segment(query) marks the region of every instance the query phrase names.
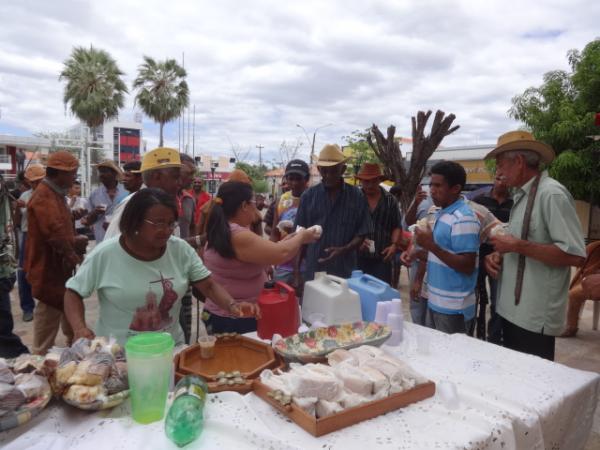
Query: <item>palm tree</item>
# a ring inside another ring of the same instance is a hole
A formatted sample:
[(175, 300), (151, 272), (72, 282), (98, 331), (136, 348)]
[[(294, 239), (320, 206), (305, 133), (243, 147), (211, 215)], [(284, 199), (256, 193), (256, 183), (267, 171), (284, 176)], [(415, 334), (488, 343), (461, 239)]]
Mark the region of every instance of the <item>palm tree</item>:
[(119, 68), (116, 62), (106, 51), (97, 49), (91, 48), (75, 47), (70, 56), (64, 63), (64, 67), (58, 79), (66, 81), (63, 98), (65, 105), (70, 107), (71, 112), (88, 126), (92, 132), (94, 141), (96, 141), (96, 129), (106, 121), (118, 116), (119, 109), (124, 106), (124, 95), (128, 92), (127, 87), (121, 78), (124, 74)]
[(133, 88), (138, 91), (135, 100), (145, 114), (160, 124), (160, 141), (159, 146), (163, 147), (163, 132), (164, 124), (171, 121), (180, 116), (189, 103), (189, 90), (185, 79), (188, 73), (173, 59), (169, 59), (159, 62), (148, 56), (144, 56), (144, 63), (139, 66), (138, 75), (133, 84)]

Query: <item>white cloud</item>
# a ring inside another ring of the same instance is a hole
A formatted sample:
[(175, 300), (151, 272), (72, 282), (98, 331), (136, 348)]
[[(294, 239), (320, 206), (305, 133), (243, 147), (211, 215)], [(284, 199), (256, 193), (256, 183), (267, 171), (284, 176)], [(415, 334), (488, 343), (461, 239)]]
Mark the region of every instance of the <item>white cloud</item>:
[[(59, 130), (74, 123), (73, 116), (65, 115), (58, 73), (74, 45), (91, 45), (108, 50), (119, 63), (130, 86), (143, 55), (181, 60), (184, 51), (192, 104), (196, 104), (196, 151), (228, 153), (232, 142), (246, 149), (262, 144), (269, 159), (274, 156), (282, 140), (303, 142), (303, 153), (308, 155), (309, 145), (296, 123), (302, 124), (310, 135), (316, 127), (332, 123), (318, 132), (315, 148), (376, 122), (382, 129), (393, 122), (399, 135), (410, 136), (410, 116), (420, 110), (439, 109), (456, 114), (460, 130), (446, 140), (445, 145), (493, 142), (498, 134), (518, 125), (507, 117), (511, 98), (530, 86), (540, 84), (545, 71), (568, 68), (565, 53), (572, 48), (580, 49), (596, 36), (600, 5), (589, 1), (446, 1), (399, 2), (392, 0), (308, 1), (291, 3), (266, 0), (249, 2), (222, 0), (218, 2), (106, 0), (102, 2), (10, 0), (0, 3), (0, 16), (4, 18), (0, 33), (0, 131), (18, 128), (32, 132), (43, 130)], [(151, 148), (158, 142), (158, 128), (145, 118), (145, 136)], [(166, 140), (171, 146), (178, 143), (177, 122), (166, 126)], [(121, 117), (128, 118), (134, 113), (133, 95), (129, 95)]]

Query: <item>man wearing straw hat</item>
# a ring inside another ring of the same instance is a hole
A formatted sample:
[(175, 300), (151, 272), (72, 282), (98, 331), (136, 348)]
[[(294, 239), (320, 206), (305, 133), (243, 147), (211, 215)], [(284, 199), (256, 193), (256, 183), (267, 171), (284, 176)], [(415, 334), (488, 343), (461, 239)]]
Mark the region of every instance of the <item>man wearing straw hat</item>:
[(93, 230), (96, 243), (100, 243), (104, 238), (108, 221), (105, 225), (105, 219), (111, 216), (115, 208), (128, 194), (125, 188), (118, 182), (123, 178), (123, 171), (113, 160), (106, 160), (97, 165), (97, 168), (101, 185), (92, 192), (89, 198), (89, 202), (92, 210), (90, 214), (85, 218), (88, 225), (93, 226)]
[(315, 243), (308, 245), (306, 249), (306, 281), (313, 280), (315, 272), (322, 271), (345, 278), (350, 277), (352, 270), (357, 269), (357, 250), (369, 234), (374, 231), (366, 200), (359, 189), (344, 182), (343, 175), (346, 169), (346, 158), (337, 144), (328, 144), (320, 152), (317, 166), (322, 178), (322, 182), (310, 188), (302, 195), (294, 225), (307, 228), (314, 225), (320, 225), (323, 230), (322, 238)]
[(567, 297), (572, 266), (580, 266), (584, 263), (586, 254), (582, 232), (572, 197), (565, 187), (550, 177), (540, 166), (550, 164), (556, 156), (551, 147), (535, 139), (530, 133), (523, 131), (511, 131), (500, 136), (496, 147), (485, 158), (496, 160), (496, 175), (514, 190), (514, 204), (511, 210), (508, 233), (491, 238), (490, 242), (496, 251), (485, 258), (486, 268), (491, 276), (498, 277), (497, 313), (502, 317), (504, 345), (511, 349), (554, 360), (555, 336), (560, 335), (564, 325)]
[(369, 211), (374, 228), (373, 233), (363, 243), (359, 251), (358, 260), (358, 269), (392, 285), (392, 266), (391, 259), (395, 256), (401, 236), (401, 219), (398, 205), (394, 197), (383, 189), (380, 185), (384, 177), (378, 164), (372, 163), (364, 163), (355, 177), (361, 181), (361, 187), (369, 206)]

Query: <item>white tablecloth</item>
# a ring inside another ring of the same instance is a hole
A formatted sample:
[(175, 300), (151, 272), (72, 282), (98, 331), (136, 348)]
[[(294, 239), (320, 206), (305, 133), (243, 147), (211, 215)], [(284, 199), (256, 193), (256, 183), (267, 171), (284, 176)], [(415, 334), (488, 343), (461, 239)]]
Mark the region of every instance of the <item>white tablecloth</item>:
[[(322, 437), (314, 438), (252, 394), (244, 396), (229, 392), (210, 395), (205, 412), (205, 425), (201, 437), (186, 448), (219, 449), (354, 449), (369, 450), (391, 448), (398, 449), (579, 449), (583, 447), (590, 431), (597, 402), (600, 376), (515, 352), (462, 335), (448, 335), (407, 323), (404, 342), (398, 347), (382, 346), (385, 350), (400, 357), (433, 381), (449, 380), (456, 384), (460, 403), (458, 409), (449, 410), (438, 396)], [(114, 449), (161, 449), (178, 448), (165, 437), (162, 422), (143, 426), (135, 423), (129, 416), (129, 401), (109, 412), (87, 413), (54, 401), (48, 408), (28, 424), (0, 435), (0, 447), (10, 450), (21, 449), (109, 448)], [(430, 336), (429, 354), (421, 354), (417, 348), (417, 334)]]

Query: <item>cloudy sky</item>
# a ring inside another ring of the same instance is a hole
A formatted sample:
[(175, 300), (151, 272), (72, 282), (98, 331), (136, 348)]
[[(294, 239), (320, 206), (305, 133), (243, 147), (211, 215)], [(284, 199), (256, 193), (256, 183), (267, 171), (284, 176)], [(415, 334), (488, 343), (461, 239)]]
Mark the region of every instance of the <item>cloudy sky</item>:
[[(304, 132), (295, 125), (300, 123), (311, 137), (315, 127), (332, 124), (317, 131), (316, 151), (327, 142), (343, 143), (343, 136), (374, 123), (383, 128), (394, 123), (398, 135), (410, 136), (410, 117), (419, 110), (436, 109), (454, 113), (461, 128), (444, 142), (444, 146), (492, 143), (500, 133), (519, 125), (507, 117), (511, 98), (531, 85), (539, 85), (545, 71), (568, 68), (565, 52), (573, 48), (581, 49), (599, 34), (600, 1), (578, 0), (511, 1), (425, 0), (247, 1), (221, 0), (217, 2), (147, 0), (55, 1), (5, 0), (0, 3), (0, 124), (0, 133), (26, 135), (41, 131), (59, 131), (77, 122), (65, 110), (58, 75), (73, 46), (90, 44), (108, 51), (118, 61), (129, 87), (144, 54), (160, 59), (185, 57), (192, 104), (196, 105), (195, 152), (229, 155), (232, 147), (257, 154), (256, 145), (264, 145), (265, 160), (276, 159), (281, 142), (300, 142), (303, 155), (311, 149)], [(150, 149), (158, 144), (158, 126), (144, 117), (144, 133)], [(176, 122), (166, 126), (166, 145), (178, 146), (178, 127)], [(130, 120), (135, 112), (132, 94), (119, 117)]]

